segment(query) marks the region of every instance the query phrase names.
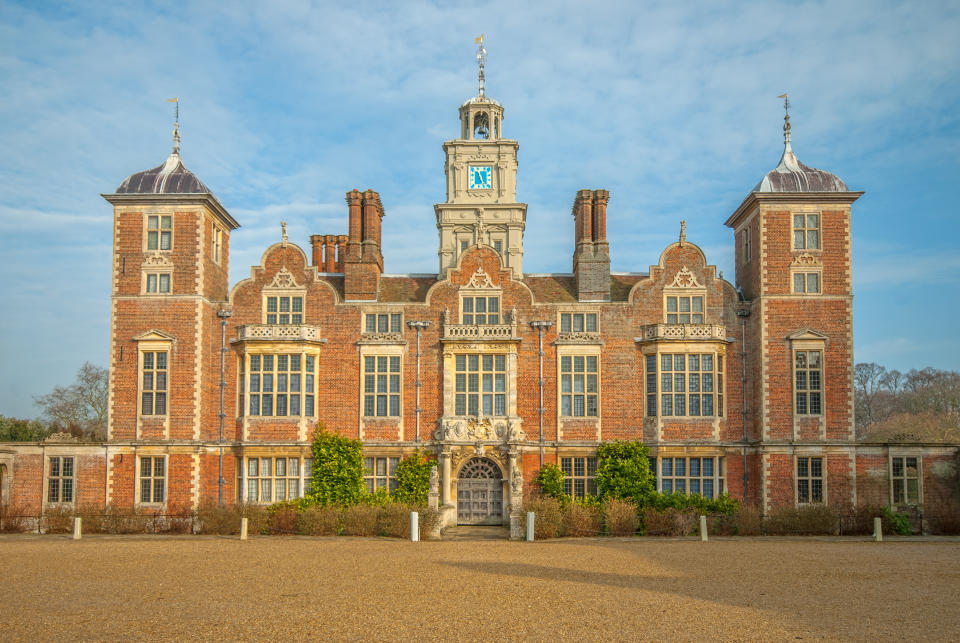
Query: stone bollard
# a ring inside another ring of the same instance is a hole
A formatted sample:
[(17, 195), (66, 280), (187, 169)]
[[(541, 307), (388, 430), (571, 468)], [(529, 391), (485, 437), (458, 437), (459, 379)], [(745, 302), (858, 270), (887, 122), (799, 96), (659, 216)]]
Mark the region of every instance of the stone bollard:
[(240, 531), (240, 540), (247, 540), (248, 534), (248, 518), (242, 516), (241, 520)]
[(708, 542), (707, 517), (704, 515), (700, 515), (699, 526), (700, 524), (700, 538), (702, 542)]
[(75, 541), (81, 539), (82, 533), (82, 521), (80, 517), (74, 517), (73, 533), (72, 537)]
[(875, 542), (883, 542), (882, 529), (882, 519), (879, 517), (874, 517), (874, 532), (873, 536)]
[(413, 542), (417, 542), (420, 540), (419, 529), (419, 513), (413, 510), (410, 514), (410, 540)]
[(527, 512), (526, 517), (526, 542), (534, 542), (535, 526), (535, 512)]

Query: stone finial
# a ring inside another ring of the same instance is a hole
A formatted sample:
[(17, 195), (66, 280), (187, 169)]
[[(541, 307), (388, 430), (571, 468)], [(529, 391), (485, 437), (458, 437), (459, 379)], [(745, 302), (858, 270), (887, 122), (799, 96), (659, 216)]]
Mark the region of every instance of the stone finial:
[(685, 244), (686, 240), (686, 221), (682, 219), (679, 239), (679, 243), (681, 247)]
[(283, 247), (287, 247), (286, 246), (288, 242), (287, 227), (287, 222), (281, 221), (282, 238), (281, 242)]

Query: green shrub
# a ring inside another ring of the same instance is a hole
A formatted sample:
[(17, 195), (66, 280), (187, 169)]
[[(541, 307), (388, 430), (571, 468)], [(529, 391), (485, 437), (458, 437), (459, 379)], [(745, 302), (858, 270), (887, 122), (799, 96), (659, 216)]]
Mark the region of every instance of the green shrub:
[(732, 515), (738, 510), (741, 504), (739, 500), (732, 498), (729, 494), (724, 493), (715, 498), (706, 498), (699, 494), (688, 494), (681, 492), (671, 493), (651, 493), (647, 505), (661, 512), (667, 509), (685, 510), (691, 508), (695, 509), (702, 515), (725, 514)]
[(378, 516), (380, 508), (374, 505), (366, 504), (358, 504), (344, 508), (342, 514), (343, 534), (349, 536), (373, 536), (377, 534), (378, 526)]
[(882, 515), (882, 527), (885, 532), (900, 535), (908, 535), (912, 534), (912, 528), (908, 514), (896, 512), (888, 507), (884, 507)]
[(637, 531), (639, 522), (637, 512), (637, 507), (631, 502), (614, 498), (610, 498), (603, 503), (603, 514), (606, 531), (610, 536), (633, 536)]
[(317, 536), (336, 536), (340, 533), (341, 511), (337, 506), (323, 506), (314, 504), (307, 506), (301, 510), (299, 515), (298, 532), (306, 535)]
[(638, 507), (643, 507), (655, 490), (655, 482), (648, 456), (648, 448), (639, 441), (613, 441), (600, 444), (597, 450), (597, 462), (596, 481), (598, 494), (601, 499), (616, 498), (633, 501)]
[(362, 501), (365, 495), (362, 445), (360, 441), (327, 431), (321, 422), (314, 434), (312, 449), (313, 453), (313, 468), (309, 496), (320, 504), (352, 505)]
[(542, 496), (556, 499), (564, 505), (571, 499), (564, 493), (563, 484), (564, 474), (561, 468), (554, 463), (547, 463), (540, 468), (536, 476), (535, 481), (539, 487)]
[(431, 471), (438, 463), (434, 460), (428, 458), (418, 450), (413, 454), (400, 460), (395, 471), (397, 486), (393, 493), (394, 499), (399, 502), (426, 505), (428, 501)]
[(559, 501), (553, 498), (542, 497), (528, 499), (523, 508), (524, 513), (535, 512), (534, 536), (537, 540), (557, 537), (562, 523), (562, 510)]
[(383, 506), (392, 502), (393, 502), (388, 490), (386, 487), (381, 487), (373, 493), (364, 493), (363, 497), (360, 499), (360, 503), (375, 506)]
[(601, 535), (602, 520), (600, 511), (593, 502), (569, 502), (563, 509), (562, 520), (562, 533), (566, 536), (580, 537)]
[(284, 501), (275, 504), (268, 507), (265, 528), (267, 533), (274, 535), (281, 534), (295, 534), (298, 530), (300, 515), (297, 507), (295, 501)]
[(205, 501), (199, 505), (196, 511), (197, 527), (197, 532), (201, 534), (208, 534), (225, 535), (238, 534), (240, 529), (240, 509), (235, 506), (222, 506), (212, 501)]

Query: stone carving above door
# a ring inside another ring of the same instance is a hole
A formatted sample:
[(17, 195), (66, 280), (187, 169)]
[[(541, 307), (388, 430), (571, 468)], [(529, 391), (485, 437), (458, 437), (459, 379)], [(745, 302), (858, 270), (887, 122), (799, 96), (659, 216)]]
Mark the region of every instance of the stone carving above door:
[(445, 420), (441, 421), (441, 425), (434, 433), (434, 439), (443, 441), (464, 442), (472, 443), (490, 441), (523, 441), (526, 437), (520, 426), (519, 422), (515, 420), (493, 420), (489, 418), (477, 418)]

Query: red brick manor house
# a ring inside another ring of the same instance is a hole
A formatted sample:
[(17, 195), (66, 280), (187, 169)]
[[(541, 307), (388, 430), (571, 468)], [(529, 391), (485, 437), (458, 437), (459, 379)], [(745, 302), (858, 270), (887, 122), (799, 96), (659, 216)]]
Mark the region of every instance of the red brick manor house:
[(376, 191), (346, 192), (346, 230), (311, 236), (306, 246), (283, 237), (266, 249), (246, 280), (229, 284), (230, 235), (240, 224), (181, 160), (177, 133), (173, 152), (162, 165), (129, 176), (106, 200), (114, 207), (108, 439), (96, 444), (60, 440), (0, 446), (3, 501), (37, 511), (53, 505), (115, 504), (178, 511), (208, 500), (270, 503), (303, 495), (311, 472), (311, 434), (318, 422), (363, 442), (369, 490), (392, 486), (397, 459), (420, 448), (439, 459), (440, 499), (447, 524), (506, 521), (544, 462), (562, 466), (570, 494), (592, 494), (596, 446), (604, 440), (640, 439), (651, 448), (658, 489), (714, 496), (724, 491), (766, 509), (802, 503), (912, 505), (939, 503), (952, 492), (955, 448), (921, 444), (857, 444), (854, 436), (851, 247), (851, 206), (860, 197), (833, 174), (801, 164), (791, 149), (788, 116), (783, 157), (726, 219), (736, 251), (736, 283), (727, 282), (684, 231), (656, 257), (640, 258), (619, 250), (636, 272), (612, 272), (606, 218), (610, 195), (604, 189), (584, 189), (571, 196), (575, 246), (570, 274), (529, 274), (523, 269), (526, 204), (516, 202), (517, 141), (503, 137), (503, 106), (484, 95), (480, 94), (459, 106), (460, 136), (444, 143), (446, 199), (434, 206), (439, 258), (436, 274), (387, 274), (381, 250), (381, 226), (389, 221)]

